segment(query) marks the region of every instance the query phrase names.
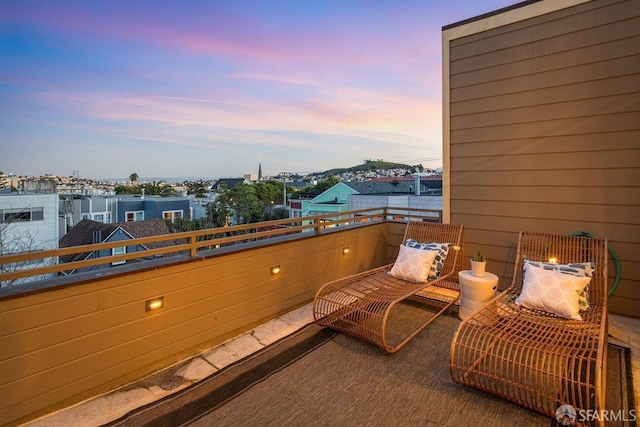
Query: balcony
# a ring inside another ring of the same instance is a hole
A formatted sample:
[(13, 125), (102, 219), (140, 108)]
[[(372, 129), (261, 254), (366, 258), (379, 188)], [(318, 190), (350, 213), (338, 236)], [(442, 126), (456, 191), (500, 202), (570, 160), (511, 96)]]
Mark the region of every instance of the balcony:
[[(0, 281), (8, 281), (28, 275), (60, 272), (103, 265), (108, 267), (5, 288), (0, 289), (0, 368), (2, 372), (0, 389), (5, 397), (0, 409), (0, 418), (11, 424), (27, 421), (117, 388), (192, 356), (309, 303), (320, 286), (327, 281), (393, 262), (407, 220), (440, 221), (440, 211), (383, 209), (348, 212), (338, 218), (330, 215), (311, 217), (303, 223), (288, 220), (161, 236), (129, 241), (128, 245), (165, 241), (172, 244), (140, 253), (129, 253), (0, 274)], [(116, 242), (4, 257), (0, 261), (6, 265), (36, 258), (56, 257), (121, 246), (123, 242)], [(161, 299), (162, 306), (152, 310), (156, 299)]]
[[(577, 1), (523, 2), (509, 8), (443, 28), (443, 221), (465, 224), (467, 251), (478, 248), (486, 254), (504, 289), (513, 270), (514, 246), (519, 229), (566, 233), (584, 231), (607, 238), (617, 252), (624, 273), (616, 294), (609, 300), (610, 311), (636, 317), (611, 316), (610, 332), (633, 346), (632, 357), (638, 356), (638, 286), (640, 278), (638, 219), (639, 146), (638, 94), (638, 2)], [(388, 263), (394, 259), (406, 219), (418, 219), (427, 213), (382, 211), (351, 212), (343, 218), (313, 217), (311, 222), (278, 229), (287, 223), (274, 222), (263, 228), (231, 227), (218, 236), (197, 232), (171, 236), (173, 257), (163, 249), (146, 250), (145, 256), (158, 258), (134, 262), (139, 255), (126, 253), (109, 259), (92, 259), (38, 270), (49, 275), (74, 268), (91, 269), (106, 261), (127, 264), (0, 290), (0, 419), (9, 425), (25, 422), (130, 383), (174, 363), (192, 357), (275, 318), (305, 306), (323, 282)], [(73, 254), (78, 247), (26, 256), (0, 258), (2, 264)], [(27, 272), (0, 273), (0, 281), (20, 279)], [(161, 297), (163, 307), (147, 311)], [(116, 247), (96, 244), (95, 250)], [(138, 241), (152, 244), (156, 237)]]
[[(116, 400), (96, 399), (50, 418), (48, 414), (131, 384), (166, 368), (193, 358), (194, 370), (202, 354), (223, 358), (210, 363), (220, 367), (231, 362), (229, 355), (210, 350), (229, 340), (236, 356), (240, 357), (260, 347), (255, 338), (266, 333), (266, 344), (311, 321), (309, 303), (321, 285), (330, 280), (393, 262), (407, 220), (440, 221), (440, 211), (380, 209), (346, 212), (338, 218), (327, 215), (309, 218), (303, 223), (286, 220), (140, 239), (128, 245), (161, 241), (171, 243), (157, 249), (141, 252), (87, 260), (43, 268), (48, 273), (105, 265), (114, 266), (1, 289), (0, 295), (2, 390), (5, 397), (0, 413), (10, 426), (43, 417), (35, 426), (62, 419), (64, 425), (87, 416), (82, 410), (100, 414), (93, 422), (107, 422), (123, 415), (122, 411), (145, 403), (159, 396), (118, 394)], [(637, 342), (638, 321), (612, 316), (612, 332), (627, 344)], [(36, 254), (40, 257), (54, 257), (123, 245), (119, 242), (71, 248)], [(30, 270), (1, 274), (0, 281), (43, 271)], [(37, 255), (16, 255), (0, 259), (6, 265)], [(287, 326), (274, 333), (271, 321), (278, 318), (275, 324)], [(192, 381), (203, 374), (186, 373)], [(638, 370), (637, 355), (634, 347), (634, 370)], [(126, 402), (112, 406), (126, 395)]]

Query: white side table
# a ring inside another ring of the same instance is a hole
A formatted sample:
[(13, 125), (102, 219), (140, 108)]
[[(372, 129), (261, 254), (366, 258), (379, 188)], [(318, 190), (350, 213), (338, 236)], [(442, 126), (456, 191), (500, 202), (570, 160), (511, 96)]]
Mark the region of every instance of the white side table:
[(471, 270), (464, 270), (459, 272), (460, 294), (459, 317), (464, 320), (489, 301), (495, 296), (498, 282), (498, 276), (487, 272), (484, 277), (476, 277), (471, 274)]

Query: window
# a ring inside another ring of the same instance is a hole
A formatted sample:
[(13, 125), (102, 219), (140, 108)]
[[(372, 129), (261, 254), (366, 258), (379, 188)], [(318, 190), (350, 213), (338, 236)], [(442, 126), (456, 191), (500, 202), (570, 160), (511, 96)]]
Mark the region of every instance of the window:
[(43, 220), (44, 218), (44, 209), (42, 208), (31, 208), (31, 221), (36, 221)]
[(93, 216), (93, 220), (99, 222), (103, 223), (105, 222), (104, 219), (105, 218), (104, 214), (94, 214)]
[[(118, 247), (112, 248), (112, 256), (121, 255), (126, 254), (126, 247), (124, 246), (122, 247)], [(119, 260), (121, 261), (116, 261), (112, 262), (112, 265), (118, 265), (126, 263), (126, 260)]]
[(0, 209), (0, 220), (5, 223), (18, 222), (39, 221), (44, 219), (44, 208), (40, 207), (33, 208), (25, 207), (27, 208)]
[(165, 220), (169, 220), (172, 222), (176, 222), (174, 221), (182, 218), (182, 211), (180, 210), (176, 210), (174, 211), (163, 211), (163, 216)]
[(144, 211), (129, 211), (125, 212), (125, 220), (126, 222), (139, 221), (143, 221), (144, 219)]
[(5, 223), (16, 222), (24, 222), (30, 220), (30, 209), (5, 209), (4, 212), (3, 220)]

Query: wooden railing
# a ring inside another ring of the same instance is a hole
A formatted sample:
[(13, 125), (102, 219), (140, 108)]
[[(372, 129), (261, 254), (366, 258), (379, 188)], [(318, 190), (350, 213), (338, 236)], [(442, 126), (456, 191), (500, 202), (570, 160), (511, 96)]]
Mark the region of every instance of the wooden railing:
[[(196, 257), (205, 250), (265, 239), (312, 232), (321, 233), (328, 229), (338, 226), (347, 226), (367, 222), (385, 221), (389, 220), (442, 222), (442, 211), (425, 209), (382, 207), (296, 218), (292, 218), (256, 223), (154, 236), (129, 240), (78, 246), (42, 251), (0, 256), (0, 284), (6, 284), (17, 279), (75, 270), (83, 268), (132, 260), (142, 260), (156, 257), (183, 254)], [(27, 262), (31, 263), (46, 260), (58, 260), (62, 256), (94, 252), (109, 249), (151, 244), (163, 242), (165, 246), (141, 251), (109, 256), (93, 257), (78, 261), (68, 262), (51, 262), (42, 267), (32, 268), (12, 269), (15, 264)]]

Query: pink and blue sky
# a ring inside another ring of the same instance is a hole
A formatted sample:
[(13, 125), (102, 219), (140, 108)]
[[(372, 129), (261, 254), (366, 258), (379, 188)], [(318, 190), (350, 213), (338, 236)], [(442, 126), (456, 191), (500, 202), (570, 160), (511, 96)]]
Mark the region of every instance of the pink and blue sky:
[(0, 8), (0, 171), (8, 174), (69, 176), (77, 170), (81, 178), (120, 178), (135, 172), (140, 176), (217, 178), (256, 173), (260, 162), (264, 174), (318, 171), (361, 164), (365, 158), (436, 167), (442, 166), (441, 27), (516, 3), (512, 0), (237, 0), (144, 1), (118, 0), (2, 0)]

